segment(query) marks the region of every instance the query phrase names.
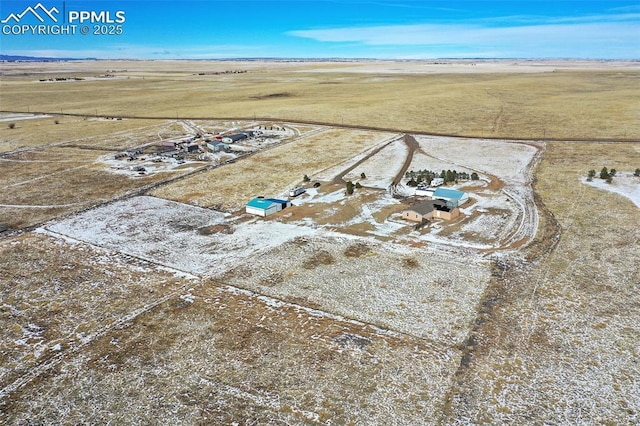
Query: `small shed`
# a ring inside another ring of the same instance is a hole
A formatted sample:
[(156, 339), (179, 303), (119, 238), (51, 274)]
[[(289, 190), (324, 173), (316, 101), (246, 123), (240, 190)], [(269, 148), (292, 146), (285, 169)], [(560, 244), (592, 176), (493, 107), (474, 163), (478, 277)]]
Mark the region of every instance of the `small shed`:
[(250, 201), (246, 205), (246, 212), (250, 214), (265, 217), (280, 211), (292, 205), (290, 201), (271, 198), (256, 197)]
[(466, 203), (469, 199), (469, 194), (465, 192), (457, 190), (438, 187), (434, 192), (432, 198), (435, 199), (439, 199), (451, 202), (455, 202), (458, 206)]
[(459, 216), (460, 214), (459, 210), (455, 204), (441, 200), (429, 200), (423, 203), (415, 205), (408, 209), (402, 212), (402, 219), (420, 223), (433, 218), (438, 218), (446, 220), (451, 220)]

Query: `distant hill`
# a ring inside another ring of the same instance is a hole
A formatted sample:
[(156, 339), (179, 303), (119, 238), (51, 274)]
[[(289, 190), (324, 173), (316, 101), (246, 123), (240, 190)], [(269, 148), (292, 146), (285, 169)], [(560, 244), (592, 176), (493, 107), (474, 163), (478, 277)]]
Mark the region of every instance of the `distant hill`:
[(26, 62), (47, 62), (66, 61), (89, 60), (98, 60), (95, 58), (63, 58), (41, 57), (37, 57), (14, 55), (8, 55), (0, 54), (0, 61), (17, 62), (15, 61)]

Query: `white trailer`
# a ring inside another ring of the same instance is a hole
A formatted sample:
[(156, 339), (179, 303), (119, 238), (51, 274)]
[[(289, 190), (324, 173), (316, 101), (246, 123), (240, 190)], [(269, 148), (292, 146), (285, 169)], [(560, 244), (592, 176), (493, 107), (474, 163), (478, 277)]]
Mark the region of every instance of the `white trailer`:
[(290, 189), (289, 194), (290, 197), (296, 197), (301, 194), (306, 192), (306, 189), (302, 187), (295, 187), (297, 188)]
[(436, 177), (438, 178), (433, 178), (430, 185), (431, 187), (435, 187), (440, 186), (444, 184), (444, 179), (442, 178)]

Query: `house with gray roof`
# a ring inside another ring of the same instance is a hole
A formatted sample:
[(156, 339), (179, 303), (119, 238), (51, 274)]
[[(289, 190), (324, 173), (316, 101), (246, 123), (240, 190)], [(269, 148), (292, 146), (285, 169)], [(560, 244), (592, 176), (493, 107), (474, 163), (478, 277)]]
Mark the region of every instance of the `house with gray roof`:
[(407, 209), (402, 212), (402, 218), (411, 221), (421, 223), (431, 219), (436, 218), (447, 220), (451, 220), (459, 216), (460, 212), (456, 204), (442, 200), (428, 200), (428, 201), (415, 205)]

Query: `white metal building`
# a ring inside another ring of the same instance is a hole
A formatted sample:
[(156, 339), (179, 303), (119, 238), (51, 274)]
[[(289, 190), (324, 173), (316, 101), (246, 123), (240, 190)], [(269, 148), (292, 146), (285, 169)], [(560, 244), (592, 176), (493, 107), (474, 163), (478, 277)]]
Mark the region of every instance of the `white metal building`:
[(256, 197), (250, 201), (246, 205), (246, 213), (264, 217), (273, 214), (282, 210), (287, 207), (289, 207), (292, 205), (290, 201), (271, 198)]

